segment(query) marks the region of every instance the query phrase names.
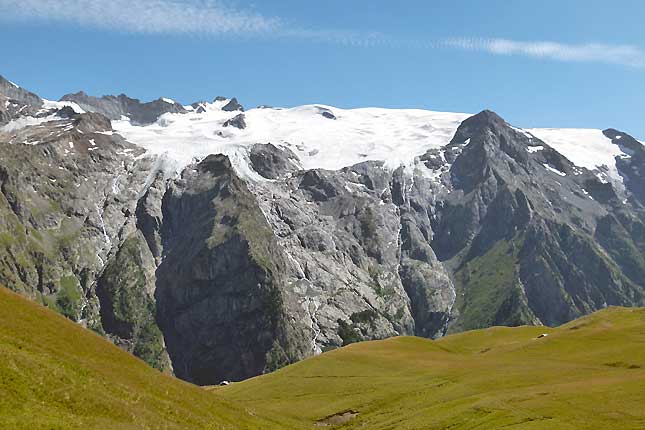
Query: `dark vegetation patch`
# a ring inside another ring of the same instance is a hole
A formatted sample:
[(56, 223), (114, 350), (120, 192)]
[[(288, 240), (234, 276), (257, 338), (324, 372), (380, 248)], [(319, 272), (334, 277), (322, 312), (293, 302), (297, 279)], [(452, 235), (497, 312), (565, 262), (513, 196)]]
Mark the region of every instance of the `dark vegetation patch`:
[(631, 370), (639, 369), (642, 367), (639, 365), (622, 362), (618, 361), (620, 362), (616, 362), (606, 363), (604, 365), (609, 367), (618, 368), (630, 369)]
[(339, 426), (347, 423), (358, 416), (358, 412), (352, 410), (348, 410), (343, 412), (332, 415), (325, 418), (316, 422), (316, 426), (318, 427)]

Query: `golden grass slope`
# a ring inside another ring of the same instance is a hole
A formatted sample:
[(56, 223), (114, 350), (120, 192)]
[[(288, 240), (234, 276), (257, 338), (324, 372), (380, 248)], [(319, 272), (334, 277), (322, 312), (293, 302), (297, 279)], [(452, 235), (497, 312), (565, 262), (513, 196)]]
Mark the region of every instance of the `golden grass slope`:
[[(455, 335), (436, 341), (414, 338), (400, 338), (353, 345), (294, 365), (273, 374), (214, 390), (234, 402), (241, 402), (260, 413), (268, 409), (304, 423), (312, 423), (348, 411), (358, 415), (344, 424), (343, 428), (382, 429), (605, 429), (645, 429), (645, 309), (610, 308), (556, 329), (540, 327), (494, 328)], [(549, 336), (537, 339), (545, 332)]]
[(284, 428), (253, 417), (242, 408), (231, 405), (217, 395), (210, 395), (202, 389), (160, 373), (91, 332), (86, 330), (51, 311), (0, 287), (0, 430), (26, 429), (69, 430), (75, 429), (118, 430), (163, 429), (239, 429)]
[(403, 429), (645, 429), (645, 309), (611, 308), (555, 329), (541, 327), (495, 328), (464, 333), (436, 341), (414, 338), (401, 338), (352, 345), (296, 364), (275, 373), (225, 387), (202, 389), (157, 372), (94, 334), (52, 312), (0, 288), (0, 429), (307, 429), (326, 428)]

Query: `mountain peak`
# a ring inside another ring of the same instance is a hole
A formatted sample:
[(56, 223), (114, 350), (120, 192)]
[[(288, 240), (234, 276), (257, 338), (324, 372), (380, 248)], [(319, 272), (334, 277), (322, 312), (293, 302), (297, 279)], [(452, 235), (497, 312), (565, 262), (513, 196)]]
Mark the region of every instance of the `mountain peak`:
[(468, 119), (471, 121), (477, 121), (489, 123), (506, 123), (503, 118), (493, 111), (488, 109), (485, 109)]
[(8, 80), (2, 76), (0, 76), (0, 93), (10, 99), (15, 100), (26, 105), (38, 107), (42, 106), (43, 100), (39, 96), (24, 89), (19, 86), (11, 81)]
[(222, 107), (222, 111), (229, 112), (240, 111), (244, 112), (244, 107), (238, 102), (237, 98), (233, 97), (226, 105)]
[(630, 152), (644, 153), (645, 149), (645, 146), (640, 142), (630, 135), (624, 132), (612, 128), (608, 128), (610, 129), (603, 130), (603, 134), (608, 138), (612, 140), (612, 144), (613, 143), (625, 149)]
[(483, 111), (464, 120), (460, 125), (454, 137), (451, 142), (451, 144), (462, 144), (468, 141), (475, 136), (488, 129), (500, 129), (509, 126), (496, 112), (489, 110), (483, 110)]

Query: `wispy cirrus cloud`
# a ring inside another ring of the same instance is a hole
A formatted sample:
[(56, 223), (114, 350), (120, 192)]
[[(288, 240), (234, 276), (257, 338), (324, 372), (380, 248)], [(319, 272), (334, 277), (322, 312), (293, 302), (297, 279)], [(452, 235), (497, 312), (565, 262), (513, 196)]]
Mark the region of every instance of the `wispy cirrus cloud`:
[(517, 41), (505, 39), (465, 38), (444, 39), (438, 46), (449, 48), (454, 48), (463, 50), (483, 52), (495, 55), (510, 56), (515, 55), (531, 57), (541, 59), (548, 59), (569, 62), (588, 62), (612, 64), (641, 68), (645, 68), (645, 51), (636, 46), (628, 45), (618, 45), (597, 43), (579, 44), (566, 44), (549, 41)]
[(438, 40), (420, 39), (403, 39), (377, 32), (361, 32), (333, 29), (310, 29), (300, 28), (279, 17), (266, 16), (252, 10), (231, 6), (231, 1), (219, 0), (0, 0), (0, 21), (33, 21), (69, 23), (84, 27), (147, 34), (179, 34), (213, 36), (234, 35), (283, 37), (367, 48), (376, 47), (403, 48), (424, 50), (435, 49), (453, 49), (485, 53), (502, 56), (519, 56), (567, 62), (582, 62), (611, 64), (636, 68), (645, 68), (645, 50), (635, 46), (597, 43), (579, 44), (567, 44), (550, 41), (520, 41), (497, 38), (471, 38), (461, 37)]
[(217, 0), (194, 0), (188, 1), (166, 0), (0, 0), (0, 20), (37, 20), (51, 22), (71, 23), (86, 27), (141, 33), (158, 34), (164, 33), (218, 35), (230, 33), (262, 33), (273, 32), (281, 26), (280, 19), (267, 17), (252, 11), (230, 7)]
[(300, 28), (278, 17), (266, 16), (254, 11), (230, 6), (231, 1), (215, 0), (0, 0), (0, 21), (49, 22), (67, 23), (89, 28), (148, 34), (178, 34), (211, 36), (230, 35), (256, 35), (304, 39), (314, 41), (337, 43), (345, 46), (369, 47), (392, 44), (392, 39), (379, 33), (358, 32), (342, 30)]
[(270, 17), (251, 11), (230, 6), (231, 1), (213, 0), (0, 0), (0, 21), (25, 21), (69, 23), (88, 28), (95, 28), (135, 33), (203, 35), (207, 36), (234, 35), (256, 35), (304, 39), (313, 41), (337, 43), (346, 46), (369, 47), (394, 43), (391, 39), (379, 33), (358, 32), (342, 30), (318, 29), (306, 29), (295, 26), (278, 17)]

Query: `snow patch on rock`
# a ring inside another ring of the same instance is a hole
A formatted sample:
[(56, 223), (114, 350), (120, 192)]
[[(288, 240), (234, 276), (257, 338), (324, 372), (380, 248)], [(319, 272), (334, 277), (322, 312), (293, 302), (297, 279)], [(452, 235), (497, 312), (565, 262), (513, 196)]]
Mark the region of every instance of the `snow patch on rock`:
[(530, 153), (535, 153), (544, 150), (544, 147), (542, 146), (535, 146), (531, 147), (527, 147), (527, 151)]
[(42, 109), (43, 111), (54, 109), (59, 110), (65, 107), (71, 107), (75, 113), (79, 114), (86, 113), (77, 103), (69, 101), (59, 101), (43, 100), (43, 105)]
[(23, 116), (13, 120), (6, 124), (2, 127), (0, 127), (0, 131), (3, 132), (9, 133), (17, 131), (27, 127), (40, 125), (46, 122), (60, 120), (60, 118), (53, 115), (38, 118), (29, 116)]
[(601, 130), (595, 129), (564, 129), (548, 128), (546, 129), (529, 129), (530, 133), (546, 143), (568, 159), (577, 166), (586, 168), (590, 170), (595, 170), (603, 166), (607, 167), (609, 176), (615, 180), (623, 182), (616, 165), (616, 157), (626, 155), (621, 149), (619, 145), (613, 144), (611, 140), (605, 136)]
[(556, 169), (548, 164), (543, 164), (546, 169), (558, 175), (563, 177), (567, 174), (563, 172), (557, 169)]

